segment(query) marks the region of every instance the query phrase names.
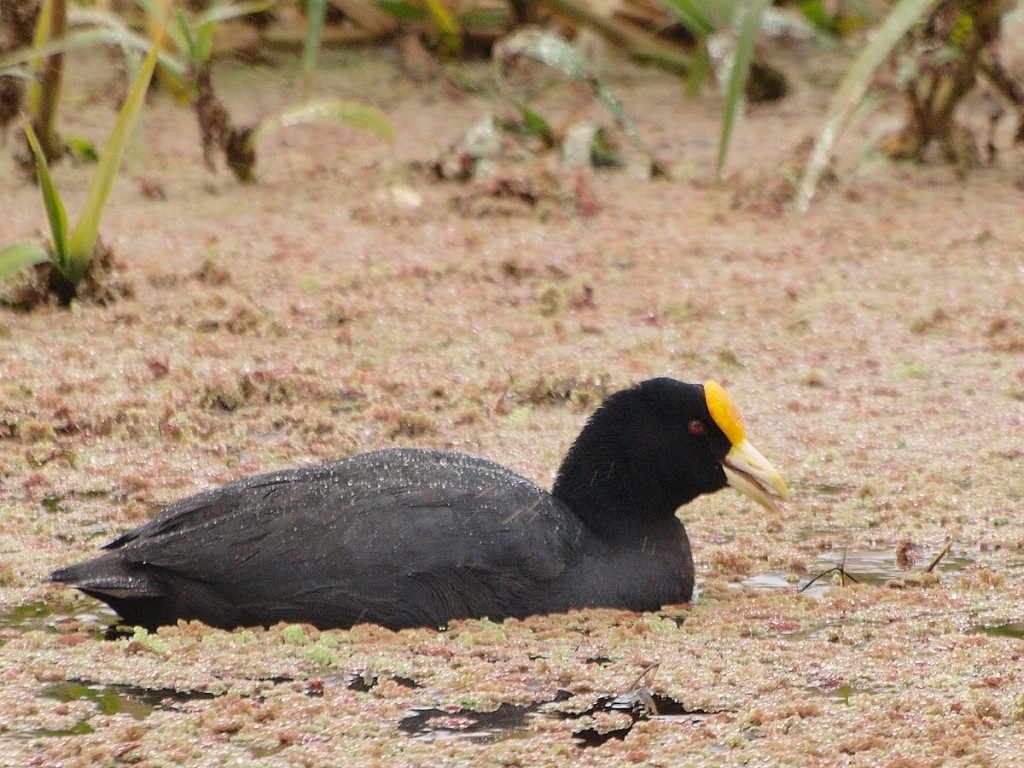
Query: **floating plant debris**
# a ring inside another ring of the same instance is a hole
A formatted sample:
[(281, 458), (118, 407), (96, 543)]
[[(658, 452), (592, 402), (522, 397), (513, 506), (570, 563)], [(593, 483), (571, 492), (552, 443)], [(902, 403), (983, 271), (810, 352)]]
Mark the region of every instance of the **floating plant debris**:
[(668, 696), (654, 693), (647, 688), (637, 688), (626, 693), (612, 696), (602, 696), (588, 709), (576, 714), (558, 713), (561, 717), (574, 719), (588, 717), (602, 712), (623, 713), (630, 717), (629, 724), (621, 728), (601, 730), (595, 727), (589, 727), (574, 732), (574, 737), (581, 740), (581, 745), (585, 747), (598, 746), (612, 739), (624, 739), (636, 723), (642, 720), (683, 721), (690, 723), (696, 723), (717, 713), (700, 710), (689, 710), (680, 702)]
[(588, 747), (601, 745), (612, 739), (623, 739), (638, 721), (652, 719), (675, 721), (684, 719), (688, 722), (697, 722), (716, 713), (699, 710), (688, 710), (683, 704), (668, 696), (652, 692), (651, 687), (659, 666), (656, 662), (645, 667), (624, 693), (599, 697), (591, 707), (580, 712), (555, 712), (561, 719), (582, 719), (604, 713), (626, 714), (630, 721), (620, 728), (602, 729), (593, 726), (574, 731), (574, 737), (581, 740), (581, 746)]
[[(380, 673), (374, 670), (368, 669), (352, 670), (347, 677), (347, 689), (362, 692), (368, 692), (378, 684), (380, 680)], [(416, 681), (410, 678), (399, 676), (387, 676), (387, 679), (391, 679), (397, 684), (402, 687), (413, 689), (422, 687)]]
[(714, 713), (687, 710), (682, 704), (667, 696), (651, 692), (647, 687), (634, 687), (626, 693), (601, 697), (589, 708), (581, 712), (569, 712), (551, 709), (549, 705), (576, 698), (570, 691), (560, 688), (553, 698), (526, 706), (503, 703), (494, 711), (482, 712), (466, 708), (455, 709), (415, 708), (411, 714), (401, 720), (398, 726), (400, 731), (415, 738), (430, 740), (462, 738), (484, 741), (491, 741), (530, 736), (530, 720), (545, 717), (577, 720), (603, 712), (626, 713), (631, 721), (623, 728), (600, 732), (595, 728), (587, 728), (574, 732), (574, 737), (581, 739), (584, 746), (594, 746), (613, 738), (623, 738), (637, 721), (649, 719), (671, 721), (685, 718), (687, 722), (695, 722)]

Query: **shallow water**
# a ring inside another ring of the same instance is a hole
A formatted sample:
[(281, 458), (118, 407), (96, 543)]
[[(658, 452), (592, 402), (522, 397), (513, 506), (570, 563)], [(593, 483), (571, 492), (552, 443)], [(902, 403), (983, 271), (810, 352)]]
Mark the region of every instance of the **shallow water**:
[(971, 631), (997, 637), (1003, 637), (1015, 639), (1024, 639), (1024, 622), (1015, 622), (1011, 623), (996, 625), (978, 625), (973, 627)]
[(487, 742), (530, 736), (529, 718), (539, 716), (539, 704), (528, 707), (506, 703), (502, 703), (497, 709), (489, 712), (479, 712), (465, 708), (451, 712), (431, 707), (415, 708), (397, 725), (400, 731), (415, 738), (430, 741), (444, 740), (456, 738)]
[(94, 609), (87, 611), (61, 612), (42, 601), (20, 605), (5, 611), (0, 611), (0, 630), (13, 630), (22, 632), (39, 631), (60, 633), (62, 624), (74, 621), (85, 631), (105, 632), (118, 622), (117, 614), (103, 604), (96, 602)]
[(879, 693), (882, 689), (852, 685), (848, 683), (842, 683), (835, 686), (824, 683), (809, 686), (805, 689), (810, 693), (822, 696), (833, 702), (841, 703), (849, 705), (851, 697), (858, 695), (871, 695)]
[(95, 713), (77, 721), (73, 726), (65, 729), (38, 728), (24, 729), (13, 728), (5, 734), (16, 739), (81, 735), (95, 732), (90, 722), (94, 714), (110, 715), (125, 714), (142, 721), (156, 710), (178, 709), (181, 704), (191, 701), (214, 698), (214, 694), (197, 691), (180, 691), (173, 689), (153, 689), (137, 686), (118, 684), (103, 685), (72, 679), (43, 687), (37, 694), (40, 698), (54, 699), (61, 702), (88, 701), (95, 705)]
[[(755, 575), (743, 580), (740, 585), (761, 589), (799, 589), (803, 594), (813, 597), (820, 597), (832, 588), (853, 581), (863, 584), (883, 586), (891, 581), (923, 573), (939, 550), (921, 558), (917, 564), (909, 566), (900, 563), (895, 548), (875, 549), (866, 548), (850, 549), (837, 548), (821, 554), (809, 568), (807, 573), (796, 578), (785, 572), (773, 571)], [(935, 566), (934, 573), (954, 576), (962, 574), (974, 561), (966, 556), (949, 553)], [(839, 572), (840, 567), (849, 578), (844, 578)]]
[(94, 702), (102, 714), (127, 713), (138, 719), (143, 719), (157, 709), (177, 709), (180, 704), (197, 700), (215, 699), (216, 694), (202, 691), (182, 690), (167, 688), (148, 688), (140, 686), (117, 684), (100, 685), (73, 679), (47, 686), (39, 692), (39, 696), (66, 702), (77, 700), (88, 700)]
[(690, 711), (681, 703), (643, 687), (623, 694), (600, 696), (591, 707), (580, 712), (564, 711), (556, 707), (559, 703), (576, 697), (570, 690), (560, 690), (553, 699), (525, 706), (503, 703), (494, 711), (480, 712), (465, 708), (451, 711), (426, 707), (413, 709), (398, 725), (400, 732), (417, 739), (429, 741), (457, 739), (491, 742), (514, 738), (531, 738), (534, 734), (531, 723), (544, 718), (563, 720), (583, 720), (599, 712), (619, 712), (629, 715), (631, 722), (623, 728), (600, 732), (591, 726), (572, 731), (583, 747), (598, 746), (613, 738), (624, 738), (636, 722), (647, 719), (682, 725), (693, 724), (715, 714), (701, 711)]

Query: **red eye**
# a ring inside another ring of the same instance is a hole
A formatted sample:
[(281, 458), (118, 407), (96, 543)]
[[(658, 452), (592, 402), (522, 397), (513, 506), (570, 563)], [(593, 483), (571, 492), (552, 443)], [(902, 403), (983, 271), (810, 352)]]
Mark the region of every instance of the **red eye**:
[(695, 435), (701, 435), (705, 433), (705, 425), (701, 421), (697, 420), (693, 420), (689, 423), (688, 427), (690, 434)]

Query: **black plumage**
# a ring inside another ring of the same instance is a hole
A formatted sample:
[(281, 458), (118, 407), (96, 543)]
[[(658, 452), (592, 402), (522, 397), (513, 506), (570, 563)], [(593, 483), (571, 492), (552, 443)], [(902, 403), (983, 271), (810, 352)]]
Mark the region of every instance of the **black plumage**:
[(422, 449), (386, 449), (322, 465), (263, 474), (179, 500), (153, 520), (112, 541), (97, 559), (55, 571), (49, 579), (74, 586), (110, 604), (129, 623), (150, 627), (193, 618), (218, 627), (306, 622), (325, 628), (372, 622), (394, 628), (444, 625), (452, 619), (487, 616), (495, 620), (595, 606), (645, 610), (690, 599), (693, 587), (693, 563), (686, 531), (674, 512), (694, 497), (723, 488), (737, 471), (757, 489), (749, 494), (770, 505), (763, 492), (786, 491), (775, 470), (729, 463), (738, 441), (719, 413), (712, 417), (706, 387), (657, 378), (612, 395), (595, 412), (563, 460), (551, 494), (496, 463), (463, 454)]

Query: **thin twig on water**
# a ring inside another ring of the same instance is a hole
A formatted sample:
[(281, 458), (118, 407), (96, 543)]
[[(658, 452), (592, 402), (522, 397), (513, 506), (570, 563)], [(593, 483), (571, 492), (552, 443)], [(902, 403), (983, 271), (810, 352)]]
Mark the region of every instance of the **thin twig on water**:
[(951, 537), (944, 547), (933, 559), (924, 571), (926, 573), (931, 573), (941, 561), (950, 551), (953, 545), (954, 541)]

